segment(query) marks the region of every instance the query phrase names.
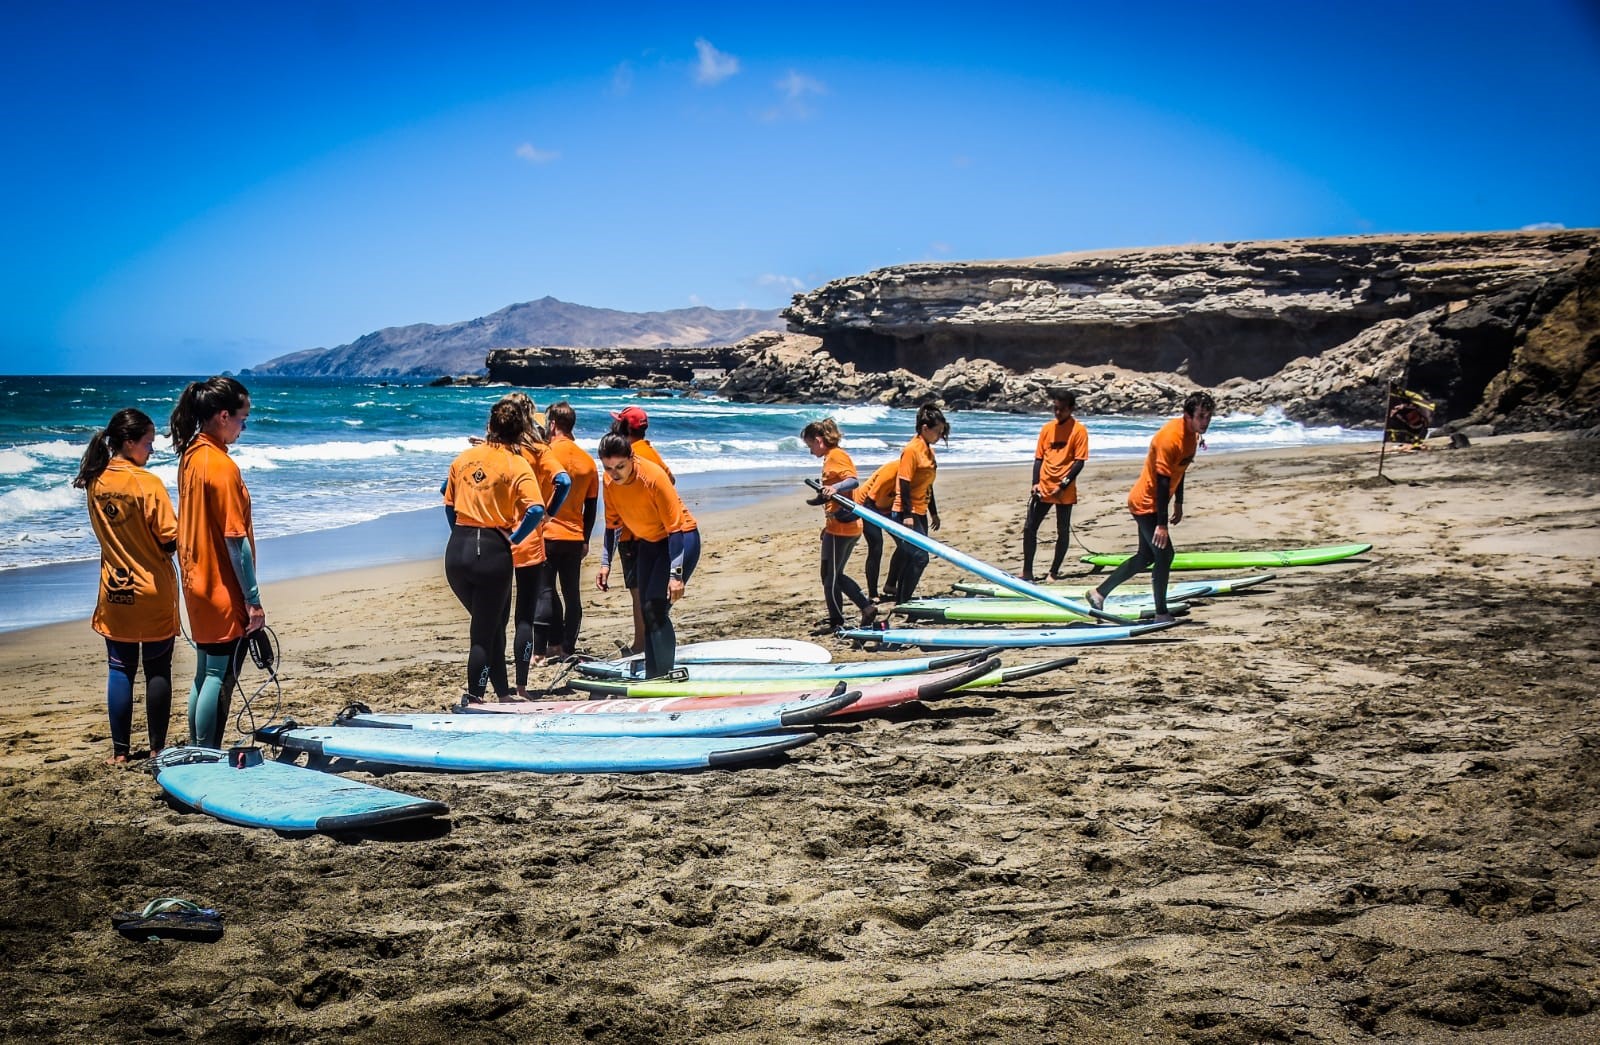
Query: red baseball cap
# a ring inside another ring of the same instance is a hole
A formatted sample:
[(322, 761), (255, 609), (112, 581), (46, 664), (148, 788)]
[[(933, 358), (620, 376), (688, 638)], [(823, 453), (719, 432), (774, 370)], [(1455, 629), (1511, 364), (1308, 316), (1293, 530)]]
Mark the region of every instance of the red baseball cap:
[(618, 412), (612, 412), (611, 416), (615, 419), (623, 421), (631, 428), (639, 430), (648, 426), (648, 417), (646, 411), (638, 406), (629, 406)]

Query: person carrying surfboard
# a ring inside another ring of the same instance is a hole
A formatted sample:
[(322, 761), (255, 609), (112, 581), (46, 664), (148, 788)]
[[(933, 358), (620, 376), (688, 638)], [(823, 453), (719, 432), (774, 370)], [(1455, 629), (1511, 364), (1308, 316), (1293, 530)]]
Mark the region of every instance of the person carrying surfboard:
[(825, 513), (821, 541), (820, 567), (827, 617), (813, 630), (813, 634), (830, 634), (845, 625), (842, 598), (848, 598), (860, 611), (860, 627), (867, 627), (876, 619), (877, 611), (854, 579), (844, 573), (845, 565), (863, 530), (863, 523), (853, 515), (842, 517), (847, 511), (831, 500), (834, 494), (849, 495), (859, 483), (853, 460), (840, 446), (842, 437), (835, 420), (828, 418), (808, 423), (800, 435), (813, 456), (823, 459), (819, 495), (809, 503), (822, 504)]
[(518, 403), (503, 398), (491, 408), (484, 441), (470, 446), (453, 460), (442, 493), (450, 531), (443, 564), (448, 584), (470, 616), (466, 701), (480, 704), (491, 685), (498, 700), (510, 699), (505, 650), (514, 574), (513, 546), (535, 532), (545, 513), (543, 492), (531, 465), (517, 451), (527, 437), (528, 416)]
[(575, 653), (583, 614), (580, 587), (581, 568), (598, 514), (598, 470), (596, 462), (573, 439), (577, 414), (565, 399), (552, 404), (548, 410), (550, 450), (570, 478), (571, 485), (564, 501), (549, 513), (544, 528), (545, 561), (534, 619), (534, 652), (552, 660)]
[[(899, 461), (897, 457), (880, 466), (853, 494), (854, 502), (886, 516), (891, 512), (895, 495)], [(879, 577), (883, 550), (883, 531), (875, 526), (864, 526), (863, 537), (867, 550), (864, 562), (864, 569), (869, 599), (875, 604), (880, 601)]]
[(241, 438), (252, 410), (248, 390), (233, 377), (217, 376), (187, 385), (170, 415), (169, 434), (174, 452), (178, 454), (179, 527), (178, 548), (184, 601), (198, 658), (188, 703), (189, 743), (212, 748), (221, 748), (235, 681), (247, 649), (246, 638), (267, 625), (256, 575), (251, 498), (240, 471), (227, 449)]
[(521, 439), (515, 450), (532, 468), (545, 498), (545, 522), (512, 547), (515, 584), (512, 617), (514, 674), (518, 696), (526, 698), (528, 674), (531, 666), (544, 666), (545, 657), (535, 641), (537, 608), (546, 555), (544, 527), (566, 498), (571, 482), (558, 457), (550, 452), (542, 415), (537, 413), (534, 402), (525, 392), (517, 391), (504, 396), (522, 413)]
[(1077, 478), (1090, 455), (1086, 429), (1074, 418), (1075, 394), (1069, 389), (1057, 387), (1050, 390), (1054, 418), (1043, 425), (1037, 440), (1030, 493), (1023, 530), (1023, 567), (1020, 578), (1034, 583), (1033, 569), (1039, 529), (1046, 515), (1054, 508), (1057, 536), (1049, 576), (1052, 581), (1062, 581), (1061, 567), (1070, 543), (1072, 509), (1078, 498)]
[(89, 521), (101, 548), (100, 586), (91, 627), (105, 639), (108, 659), (107, 704), (113, 751), (110, 763), (126, 763), (130, 756), (134, 679), (142, 657), (145, 675), (147, 727), (152, 758), (164, 748), (170, 719), (172, 654), (179, 627), (177, 582), (171, 561), (178, 539), (177, 518), (163, 482), (145, 468), (153, 448), (156, 426), (150, 417), (134, 407), (118, 411), (105, 427), (94, 434), (83, 454), (73, 487), (86, 490)]
[(672, 604), (682, 597), (700, 556), (700, 535), (665, 470), (635, 454), (629, 438), (613, 431), (600, 439), (599, 450), (607, 527), (595, 586), (601, 591), (608, 590), (612, 554), (618, 533), (624, 528), (634, 536), (635, 588), (641, 603), (645, 629), (644, 646), (646, 677), (653, 678), (669, 673), (675, 665), (676, 638), (670, 615)]
[(1130, 491), (1127, 503), (1138, 530), (1138, 550), (1097, 587), (1086, 593), (1086, 601), (1097, 610), (1103, 609), (1106, 597), (1119, 585), (1147, 567), (1151, 569), (1156, 622), (1174, 621), (1166, 602), (1168, 577), (1175, 550), (1169, 534), (1169, 525), (1177, 525), (1183, 518), (1184, 478), (1215, 411), (1214, 398), (1207, 392), (1199, 391), (1188, 394), (1183, 405), (1183, 414), (1166, 422), (1152, 439), (1141, 473)]
[[(899, 458), (892, 518), (923, 535), (941, 528), (933, 488), (938, 466), (932, 444), (948, 437), (949, 425), (939, 407), (933, 403), (925, 403), (919, 408), (916, 418), (916, 433), (903, 449)], [(896, 603), (911, 601), (930, 556), (926, 550), (896, 539), (897, 548), (890, 560), (888, 584), (889, 594)]]

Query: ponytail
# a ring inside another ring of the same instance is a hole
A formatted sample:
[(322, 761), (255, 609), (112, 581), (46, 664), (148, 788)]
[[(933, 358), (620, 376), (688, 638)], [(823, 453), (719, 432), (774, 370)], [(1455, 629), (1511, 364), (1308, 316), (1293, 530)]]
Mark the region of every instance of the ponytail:
[(238, 412), (249, 395), (248, 390), (237, 379), (227, 376), (216, 376), (203, 381), (190, 382), (183, 391), (169, 418), (169, 436), (175, 453), (181, 455), (209, 419), (222, 411)]
[(135, 408), (126, 408), (114, 414), (106, 427), (94, 433), (82, 456), (79, 470), (72, 484), (75, 488), (85, 489), (97, 480), (109, 465), (112, 455), (126, 444), (140, 439), (154, 430), (154, 422), (147, 414)]

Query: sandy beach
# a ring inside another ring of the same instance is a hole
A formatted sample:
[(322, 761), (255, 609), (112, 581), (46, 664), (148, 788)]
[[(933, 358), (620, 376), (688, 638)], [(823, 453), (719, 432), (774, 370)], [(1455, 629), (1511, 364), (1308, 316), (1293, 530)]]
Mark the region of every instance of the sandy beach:
[[(1372, 553), (1336, 566), (1290, 570), (1251, 594), (1200, 601), (1171, 640), (1083, 650), (1077, 666), (1025, 682), (823, 727), (824, 738), (771, 765), (691, 774), (559, 775), (388, 773), (383, 785), (450, 804), (448, 821), (430, 829), (359, 837), (291, 836), (234, 827), (169, 804), (141, 765), (108, 767), (103, 646), (84, 621), (0, 635), (0, 960), (0, 1037), (17, 1041), (514, 1041), (1527, 1042), (1600, 1040), (1600, 716), (1597, 712), (1600, 439), (1513, 435), (1390, 457), (1379, 479), (1376, 444), (1200, 458), (1191, 472), (1180, 550), (1372, 542)], [(382, 710), (442, 710), (461, 691), (468, 623), (433, 561), (269, 584), (263, 600), (282, 644), (284, 712), (323, 724), (351, 700)], [(794, 495), (700, 514), (707, 551), (675, 618), (681, 641), (740, 636), (800, 637), (823, 612), (816, 576), (817, 511)], [(1026, 468), (945, 470), (938, 485), (944, 540), (997, 564), (1018, 569)], [(229, 928), (217, 944), (128, 942), (110, 929), (109, 913), (176, 894), (223, 910)], [(1122, 503), (1138, 462), (1090, 462), (1076, 519), (1082, 543), (1098, 551), (1131, 551), (1135, 535)], [(584, 644), (599, 654), (628, 636), (625, 592), (588, 602)], [(179, 649), (173, 735), (179, 738), (192, 653)], [(942, 594), (959, 573), (935, 560), (920, 590)], [(142, 682), (133, 739), (143, 749)], [(1007, 665), (1047, 657), (1018, 650)]]

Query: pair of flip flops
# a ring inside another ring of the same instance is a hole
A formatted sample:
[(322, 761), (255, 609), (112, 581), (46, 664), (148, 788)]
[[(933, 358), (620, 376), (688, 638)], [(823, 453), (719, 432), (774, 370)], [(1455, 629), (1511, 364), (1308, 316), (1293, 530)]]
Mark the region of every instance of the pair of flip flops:
[(201, 907), (189, 900), (173, 897), (153, 899), (140, 912), (118, 911), (111, 915), (112, 926), (122, 935), (133, 940), (172, 940), (214, 942), (223, 936), (223, 915), (215, 909)]

